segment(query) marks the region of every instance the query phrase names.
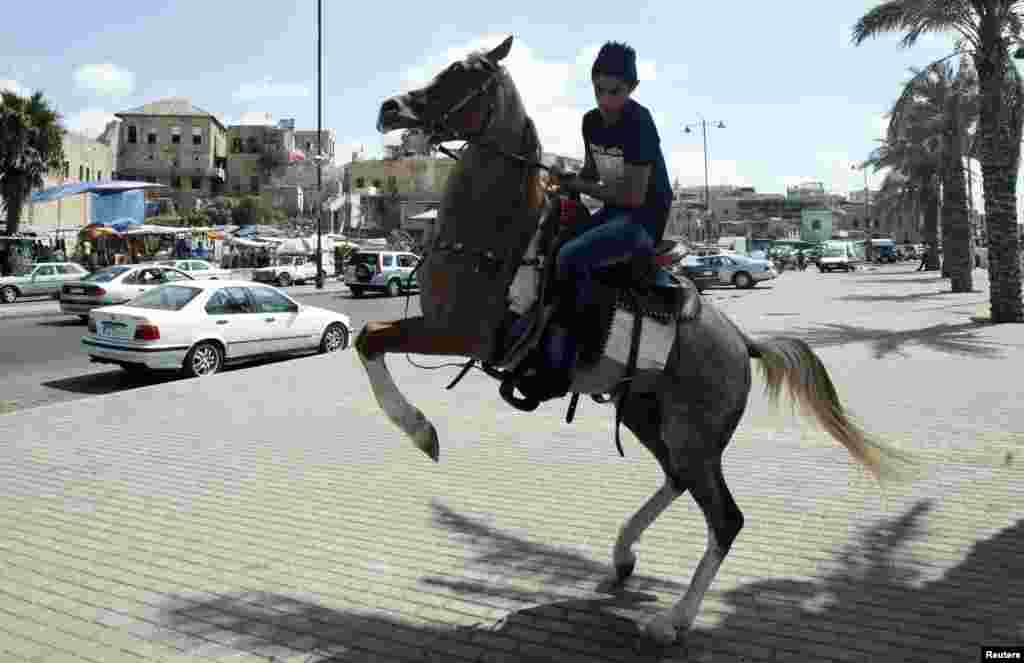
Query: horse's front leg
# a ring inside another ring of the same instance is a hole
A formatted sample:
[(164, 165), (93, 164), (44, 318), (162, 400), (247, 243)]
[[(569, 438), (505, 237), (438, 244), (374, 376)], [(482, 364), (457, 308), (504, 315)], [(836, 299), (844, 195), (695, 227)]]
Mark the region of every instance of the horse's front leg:
[(408, 353), (432, 355), (451, 355), (472, 356), (478, 340), (467, 337), (433, 333), (425, 331), (422, 316), (388, 322), (370, 322), (365, 325), (355, 340), (354, 346), (367, 374), (376, 400), (390, 420), (398, 426), (413, 442), (415, 446), (437, 462), (439, 457), (439, 444), (436, 429), (420, 410), (410, 403), (398, 388), (385, 362), (385, 354), (390, 353)]

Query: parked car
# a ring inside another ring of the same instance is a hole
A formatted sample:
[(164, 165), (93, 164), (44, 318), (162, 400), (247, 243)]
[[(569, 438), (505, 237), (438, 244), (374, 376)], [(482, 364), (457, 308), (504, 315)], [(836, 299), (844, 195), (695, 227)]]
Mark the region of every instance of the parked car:
[(12, 275), (0, 278), (0, 301), (9, 304), (15, 302), (19, 297), (34, 296), (47, 296), (55, 298), (59, 297), (62, 286), (66, 283), (76, 281), (88, 275), (89, 271), (75, 263), (67, 262), (50, 262), (46, 263), (36, 263), (16, 271)]
[[(252, 280), (257, 282), (274, 283), (282, 287), (314, 281), (317, 275), (316, 255), (294, 254), (279, 255), (273, 265), (252, 271)], [(325, 277), (333, 275), (334, 271), (333, 261), (323, 260), (323, 269)]]
[[(692, 273), (705, 282), (702, 288), (711, 283), (726, 285), (731, 284), (739, 288), (752, 288), (759, 282), (776, 278), (778, 274), (773, 264), (767, 260), (759, 260), (736, 254), (728, 255), (688, 256), (685, 264), (688, 274)], [(711, 272), (710, 280), (707, 272)]]
[(400, 251), (370, 250), (357, 250), (350, 255), (344, 276), (344, 282), (351, 292), (353, 297), (360, 297), (364, 292), (371, 291), (384, 292), (391, 296), (397, 296), (403, 292), (418, 290), (418, 283), (413, 271), (421, 258), (414, 253)]
[(83, 321), (87, 320), (89, 312), (94, 308), (127, 302), (150, 289), (163, 284), (181, 280), (194, 280), (188, 273), (174, 268), (155, 264), (142, 264), (140, 265), (116, 265), (97, 271), (77, 281), (63, 285), (60, 295), (61, 311), (66, 314), (79, 316)]
[(317, 350), (322, 353), (338, 351), (348, 347), (352, 323), (346, 314), (298, 303), (274, 287), (236, 280), (189, 280), (157, 286), (124, 304), (95, 309), (89, 315), (88, 334), (82, 337), (81, 344), (93, 362), (119, 365), (128, 371), (181, 370), (186, 376), (199, 377), (215, 374), (227, 363), (261, 356)]
[(854, 258), (848, 248), (844, 246), (823, 247), (821, 258), (818, 261), (817, 267), (821, 273), (833, 271), (842, 271), (851, 272), (855, 270)]
[(232, 270), (220, 268), (204, 260), (194, 259), (188, 259), (181, 259), (165, 260), (157, 262), (158, 265), (167, 266), (186, 272), (195, 279), (228, 279), (232, 278)]
[(691, 280), (695, 285), (699, 292), (703, 292), (709, 286), (717, 283), (718, 279), (717, 275), (713, 268), (703, 262), (706, 258), (691, 254), (686, 256), (673, 267), (673, 271), (682, 274)]

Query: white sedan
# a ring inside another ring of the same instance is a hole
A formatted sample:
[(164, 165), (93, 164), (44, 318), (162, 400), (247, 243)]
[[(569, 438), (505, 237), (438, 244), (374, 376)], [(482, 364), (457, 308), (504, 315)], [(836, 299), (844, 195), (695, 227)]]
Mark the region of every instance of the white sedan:
[(76, 281), (64, 283), (60, 293), (60, 305), (62, 313), (79, 316), (83, 320), (87, 320), (89, 312), (95, 308), (127, 302), (147, 291), (163, 284), (184, 280), (193, 280), (188, 274), (174, 268), (152, 264), (136, 264), (111, 266), (88, 275)]
[(213, 375), (227, 363), (261, 356), (315, 350), (325, 353), (338, 351), (348, 347), (351, 330), (350, 318), (342, 313), (298, 303), (274, 287), (246, 281), (188, 280), (153, 288), (126, 304), (99, 308), (89, 313), (88, 332), (80, 341), (93, 362), (119, 365), (129, 371), (174, 369), (192, 377)]
[(161, 260), (156, 264), (174, 268), (187, 273), (194, 279), (228, 279), (232, 278), (232, 274), (231, 270), (220, 268), (204, 260), (194, 259), (181, 259)]

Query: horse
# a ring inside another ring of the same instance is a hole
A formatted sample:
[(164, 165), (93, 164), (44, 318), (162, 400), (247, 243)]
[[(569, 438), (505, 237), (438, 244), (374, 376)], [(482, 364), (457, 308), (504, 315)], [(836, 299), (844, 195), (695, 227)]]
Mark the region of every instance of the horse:
[[(445, 188), (437, 218), (437, 231), (418, 267), (422, 315), (391, 321), (368, 321), (353, 343), (376, 399), (387, 417), (436, 463), (440, 446), (433, 423), (399, 391), (385, 362), (386, 355), (396, 353), (468, 357), (485, 363), (501, 355), (502, 329), (512, 298), (536, 306), (536, 263), (542, 220), (556, 201), (541, 185), (540, 140), (508, 70), (500, 64), (511, 50), (512, 36), (490, 51), (476, 51), (444, 68), (426, 86), (384, 100), (380, 107), (376, 127), (382, 134), (404, 128), (427, 132), (435, 143), (465, 141)], [(691, 628), (706, 593), (744, 524), (744, 516), (727, 487), (721, 458), (744, 413), (752, 383), (751, 359), (759, 360), (769, 398), (776, 403), (784, 386), (800, 407), (878, 480), (888, 465), (891, 450), (867, 434), (844, 409), (823, 362), (801, 338), (751, 339), (709, 301), (703, 301), (696, 316), (667, 325), (651, 324), (643, 340), (646, 362), (636, 368), (629, 400), (622, 407), (621, 422), (657, 460), (664, 475), (664, 484), (621, 526), (612, 549), (613, 584), (625, 583), (636, 566), (635, 541), (676, 499), (688, 492), (705, 515), (708, 544), (684, 596), (644, 626), (646, 633), (660, 644), (671, 643)], [(572, 391), (596, 396), (613, 393), (625, 376), (625, 362), (620, 353), (574, 375)]]

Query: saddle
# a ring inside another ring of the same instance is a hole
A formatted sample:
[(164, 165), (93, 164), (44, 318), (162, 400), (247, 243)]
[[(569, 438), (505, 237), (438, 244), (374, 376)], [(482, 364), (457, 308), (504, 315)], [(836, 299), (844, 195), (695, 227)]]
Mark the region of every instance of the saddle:
[[(696, 319), (700, 314), (701, 300), (698, 290), (689, 279), (674, 274), (665, 268), (673, 262), (674, 241), (661, 241), (655, 249), (595, 270), (595, 305), (585, 319), (578, 319), (566, 310), (566, 297), (557, 297), (555, 282), (555, 260), (560, 247), (575, 235), (573, 231), (588, 213), (580, 201), (559, 196), (549, 208), (541, 224), (539, 247), (544, 257), (539, 261), (543, 266), (537, 301), (531, 310), (522, 315), (509, 310), (499, 332), (496, 355), (482, 365), (483, 370), (501, 382), (499, 392), (504, 400), (521, 411), (534, 411), (543, 401), (567, 396), (574, 373), (598, 361), (603, 356), (617, 310), (633, 315), (630, 353), (625, 373), (614, 392), (607, 395), (592, 395), (595, 401), (604, 403), (619, 395), (617, 423), (621, 422), (621, 413), (634, 374), (643, 324), (676, 324)], [(565, 421), (572, 422), (579, 394), (574, 392)], [(448, 387), (452, 388), (468, 371), (473, 362), (468, 362)]]

